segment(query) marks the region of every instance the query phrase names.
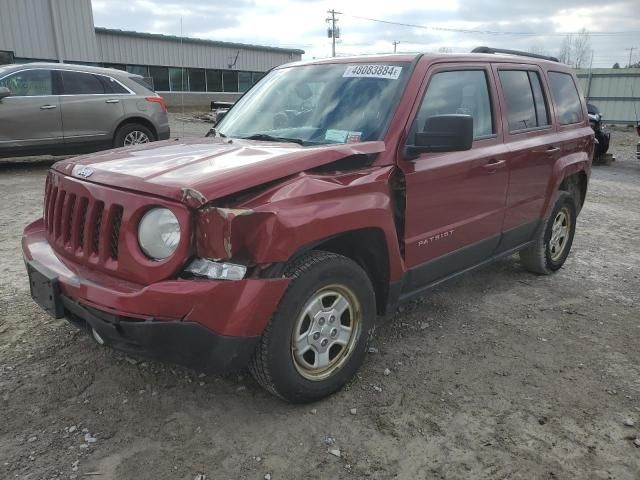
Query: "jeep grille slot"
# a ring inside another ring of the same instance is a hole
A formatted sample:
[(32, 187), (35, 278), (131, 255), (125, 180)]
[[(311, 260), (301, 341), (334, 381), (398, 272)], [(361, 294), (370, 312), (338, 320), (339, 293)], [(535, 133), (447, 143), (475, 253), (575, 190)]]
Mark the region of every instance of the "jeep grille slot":
[(78, 248), (83, 251), (84, 246), (85, 230), (86, 218), (88, 206), (88, 199), (84, 196), (80, 201), (79, 212), (78, 235)]
[(73, 216), (75, 207), (76, 199), (76, 195), (71, 193), (68, 198), (65, 215), (63, 221), (64, 230), (63, 235), (63, 243), (66, 245), (70, 243), (73, 226)]
[(104, 208), (104, 203), (100, 201), (95, 203), (95, 210), (93, 226), (92, 239), (91, 250), (95, 255), (99, 254), (100, 240), (100, 233)]
[(113, 260), (117, 260), (118, 256), (118, 248), (120, 229), (122, 219), (123, 211), (123, 207), (119, 205), (114, 205), (113, 208), (112, 219), (110, 229), (110, 256)]

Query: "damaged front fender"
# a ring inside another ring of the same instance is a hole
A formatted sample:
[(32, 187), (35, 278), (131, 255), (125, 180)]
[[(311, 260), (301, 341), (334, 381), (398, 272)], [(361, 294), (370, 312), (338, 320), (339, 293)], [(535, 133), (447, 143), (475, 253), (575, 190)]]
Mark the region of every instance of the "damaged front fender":
[[(251, 209), (206, 207), (198, 211), (196, 222), (196, 229), (198, 233), (196, 241), (196, 249), (198, 257), (226, 260), (243, 256), (247, 256), (246, 245), (252, 242), (253, 237), (261, 230), (263, 224), (274, 220), (276, 213), (267, 211), (255, 211)], [(234, 239), (239, 240), (234, 243)]]

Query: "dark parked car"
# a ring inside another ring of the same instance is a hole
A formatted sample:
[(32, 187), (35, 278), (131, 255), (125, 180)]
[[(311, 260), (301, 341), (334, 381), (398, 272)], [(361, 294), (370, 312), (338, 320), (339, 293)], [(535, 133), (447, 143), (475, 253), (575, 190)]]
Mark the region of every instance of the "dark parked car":
[(248, 365), (258, 382), (269, 391), (292, 402), (314, 401), (336, 391), (355, 374), (365, 356), (377, 316), (393, 312), (396, 306), (456, 276), (518, 252), (524, 268), (541, 275), (560, 270), (570, 252), (578, 214), (585, 200), (594, 144), (584, 99), (579, 95), (573, 70), (557, 62), (528, 56), (471, 53), (464, 55), (400, 55), (331, 59), (285, 65), (273, 70), (232, 107), (210, 137), (137, 147), (57, 162), (46, 178), (43, 217), (26, 227), (22, 242), (33, 298), (56, 319), (64, 317), (89, 331), (99, 344), (221, 372)]
[(170, 133), (166, 107), (163, 99), (153, 92), (141, 76), (118, 70), (66, 64), (33, 63), (21, 65), (6, 65), (0, 67), (0, 157), (42, 154), (63, 154), (87, 152), (160, 140), (169, 138)]

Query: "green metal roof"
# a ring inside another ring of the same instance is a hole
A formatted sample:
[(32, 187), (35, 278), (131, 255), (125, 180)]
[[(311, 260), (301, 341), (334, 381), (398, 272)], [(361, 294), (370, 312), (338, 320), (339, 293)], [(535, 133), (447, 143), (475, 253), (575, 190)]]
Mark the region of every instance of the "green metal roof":
[(282, 53), (305, 54), (304, 50), (298, 49), (293, 49), (278, 47), (272, 47), (268, 46), (218, 41), (187, 37), (130, 31), (100, 27), (95, 27), (96, 33), (109, 34), (123, 36), (169, 41), (200, 44), (219, 47), (236, 48)]

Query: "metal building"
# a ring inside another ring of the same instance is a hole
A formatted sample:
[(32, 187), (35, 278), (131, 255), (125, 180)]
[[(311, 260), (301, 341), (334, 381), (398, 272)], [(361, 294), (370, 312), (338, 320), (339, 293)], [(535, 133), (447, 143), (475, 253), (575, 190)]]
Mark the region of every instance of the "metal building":
[(91, 0), (0, 0), (0, 63), (23, 63), (35, 61), (55, 61), (118, 68), (150, 78), (155, 89), (171, 100), (171, 92), (190, 92), (189, 98), (204, 96), (208, 99), (225, 99), (236, 97), (247, 89), (273, 67), (284, 63), (299, 60), (304, 52), (300, 50), (134, 32), (94, 27)]
[(636, 125), (640, 120), (640, 68), (624, 68), (618, 69), (603, 68), (599, 69), (583, 69), (576, 72), (584, 95), (588, 102), (596, 105), (603, 114), (607, 123), (626, 125)]

